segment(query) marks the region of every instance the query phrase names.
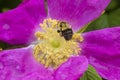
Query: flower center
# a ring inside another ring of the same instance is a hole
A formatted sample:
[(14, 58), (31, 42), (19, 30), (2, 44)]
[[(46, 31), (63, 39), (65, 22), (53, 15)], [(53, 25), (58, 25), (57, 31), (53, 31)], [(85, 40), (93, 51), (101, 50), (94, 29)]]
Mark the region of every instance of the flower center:
[(58, 41), (54, 39), (51, 39), (50, 42), (51, 46), (55, 48), (59, 48), (60, 47), (60, 43), (61, 43), (58, 39)]
[(63, 21), (61, 26), (61, 22), (56, 20), (49, 19), (45, 19), (41, 25), (40, 23), (41, 29), (42, 27), (43, 32), (36, 32), (35, 34), (38, 39), (39, 42), (36, 46), (35, 44), (34, 51), (34, 55), (35, 59), (44, 65), (46, 66), (44, 67), (51, 67), (56, 68), (60, 66), (60, 64), (64, 63), (69, 58), (72, 56), (77, 56), (80, 52), (79, 42), (82, 42), (83, 41), (83, 37), (80, 34), (76, 33), (74, 33), (73, 35), (72, 30), (68, 24), (64, 22)]

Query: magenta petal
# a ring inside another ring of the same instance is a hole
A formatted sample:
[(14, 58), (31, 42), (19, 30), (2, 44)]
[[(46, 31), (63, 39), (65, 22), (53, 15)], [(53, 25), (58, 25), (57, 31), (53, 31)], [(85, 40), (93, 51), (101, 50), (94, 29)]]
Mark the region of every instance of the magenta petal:
[(94, 66), (99, 74), (104, 78), (108, 80), (120, 80), (120, 66), (116, 66), (113, 64), (111, 63), (115, 63), (119, 64), (120, 60), (120, 57), (115, 59), (111, 59), (113, 58), (107, 60), (107, 61), (96, 59), (98, 58), (93, 57), (89, 57), (89, 60), (90, 64)]
[[(101, 30), (94, 31), (83, 34), (84, 40), (85, 41), (81, 44), (82, 52), (82, 53), (88, 57), (90, 61), (91, 59), (92, 61), (93, 62), (90, 62), (92, 65), (96, 67), (96, 68), (103, 77), (113, 80), (119, 80), (120, 78), (120, 76), (118, 76), (120, 73), (120, 67), (119, 69), (120, 65), (119, 63), (120, 61), (120, 27), (116, 27), (112, 28), (108, 28)], [(93, 61), (92, 58), (93, 59), (95, 60)]]
[(34, 39), (34, 32), (38, 26), (37, 26), (39, 22), (41, 22), (46, 16), (46, 14), (44, 4), (44, 0), (24, 0), (24, 2), (22, 3), (16, 8), (12, 10), (10, 10), (6, 12), (0, 14), (0, 41), (2, 41), (6, 42), (10, 44), (27, 44)]
[(77, 57), (72, 57), (66, 62), (59, 67), (56, 72), (55, 76), (55, 80), (78, 80), (76, 79), (80, 78), (81, 75), (87, 70), (88, 66), (88, 62), (85, 56), (79, 56)]
[(72, 25), (73, 28), (75, 28), (73, 29), (77, 31), (78, 30), (86, 24), (91, 21), (100, 16), (102, 12), (108, 4), (109, 4), (110, 0), (71, 0), (73, 1), (69, 0), (48, 0), (49, 16), (50, 17), (56, 19), (65, 21)]
[(44, 68), (44, 66), (43, 66), (34, 59), (33, 55), (32, 48), (28, 47), (27, 48), (23, 48), (19, 49), (9, 50), (1, 51), (0, 54), (0, 80), (46, 80), (50, 79), (48, 80), (53, 80), (52, 72), (53, 74), (53, 72), (49, 70)]

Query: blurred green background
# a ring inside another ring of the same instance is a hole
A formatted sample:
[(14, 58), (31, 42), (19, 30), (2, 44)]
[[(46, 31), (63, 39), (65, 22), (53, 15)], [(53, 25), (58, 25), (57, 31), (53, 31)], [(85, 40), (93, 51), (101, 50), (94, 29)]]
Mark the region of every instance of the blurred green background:
[(88, 31), (100, 29), (108, 27), (119, 26), (120, 24), (120, 0), (111, 0), (111, 2), (107, 8), (106, 9), (104, 14), (102, 15), (97, 19), (91, 23), (88, 27), (86, 31)]
[[(95, 30), (101, 29), (109, 27), (118, 26), (120, 25), (120, 0), (111, 0), (111, 2), (107, 8), (106, 9), (104, 14), (102, 15), (97, 19), (91, 23), (90, 24), (85, 31), (85, 32)], [(22, 0), (0, 0), (0, 13), (7, 11), (7, 10), (12, 9), (16, 7), (20, 4)], [(2, 47), (4, 49), (10, 47), (8, 46), (12, 46), (3, 42), (0, 42), (0, 47)]]

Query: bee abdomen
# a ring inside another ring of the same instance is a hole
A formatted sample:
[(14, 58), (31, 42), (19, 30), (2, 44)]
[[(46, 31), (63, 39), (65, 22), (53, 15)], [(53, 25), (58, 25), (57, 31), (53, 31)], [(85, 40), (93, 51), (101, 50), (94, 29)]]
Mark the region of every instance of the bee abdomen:
[(73, 32), (72, 29), (68, 28), (69, 29), (66, 29), (62, 31), (62, 36), (66, 39), (64, 40), (68, 40), (72, 39)]

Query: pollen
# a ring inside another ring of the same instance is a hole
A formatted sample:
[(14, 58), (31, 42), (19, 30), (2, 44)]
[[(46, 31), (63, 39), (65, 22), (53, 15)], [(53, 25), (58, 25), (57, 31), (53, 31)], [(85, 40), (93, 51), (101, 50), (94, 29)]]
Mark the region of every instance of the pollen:
[(45, 19), (41, 25), (40, 23), (40, 26), (43, 31), (41, 32), (39, 32), (39, 31), (35, 33), (35, 35), (37, 38), (39, 42), (38, 44), (34, 46), (34, 55), (35, 59), (46, 67), (46, 68), (49, 67), (57, 68), (58, 67), (63, 63), (68, 60), (71, 56), (76, 56), (80, 54), (81, 49), (79, 45), (79, 43), (83, 41), (83, 37), (80, 34), (76, 33), (73, 34), (72, 39), (71, 39), (67, 41), (65, 39), (62, 35), (61, 37), (61, 34), (57, 32), (59, 25), (58, 26), (59, 21), (57, 20), (49, 19)]

